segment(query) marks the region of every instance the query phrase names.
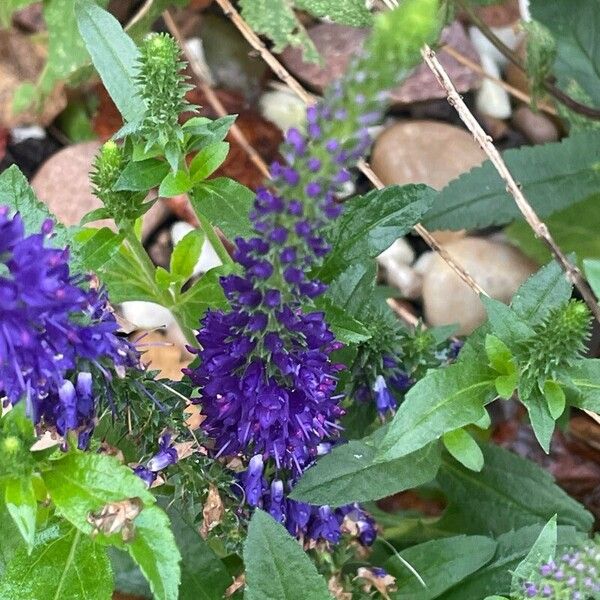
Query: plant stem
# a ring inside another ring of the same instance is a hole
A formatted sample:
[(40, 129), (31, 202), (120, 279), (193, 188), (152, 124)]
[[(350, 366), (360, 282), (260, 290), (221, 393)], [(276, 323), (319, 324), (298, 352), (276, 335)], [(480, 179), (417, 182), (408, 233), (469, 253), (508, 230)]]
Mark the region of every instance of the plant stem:
[(205, 234), (207, 239), (210, 243), (223, 264), (233, 264), (234, 261), (218, 236), (209, 220), (199, 211), (195, 210), (195, 212), (201, 227)]
[(171, 311), (178, 325), (189, 343), (195, 346), (197, 342), (193, 331), (187, 327), (175, 304), (174, 299), (169, 293), (159, 287), (156, 283), (154, 275), (155, 273), (155, 266), (149, 256), (133, 229), (130, 228), (125, 235), (130, 249), (134, 255), (149, 283), (157, 302)]

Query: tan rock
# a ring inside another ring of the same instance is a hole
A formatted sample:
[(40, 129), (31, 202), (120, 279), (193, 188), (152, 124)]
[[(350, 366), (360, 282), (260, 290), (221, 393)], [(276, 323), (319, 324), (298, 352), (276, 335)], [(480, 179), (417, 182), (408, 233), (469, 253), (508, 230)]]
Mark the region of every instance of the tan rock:
[(541, 112), (535, 112), (528, 106), (523, 105), (516, 109), (513, 115), (512, 120), (513, 125), (527, 137), (532, 143), (539, 144), (558, 141), (560, 136), (559, 131), (552, 119)]
[[(481, 238), (465, 238), (445, 246), (447, 251), (466, 269), (480, 286), (492, 297), (508, 303), (520, 285), (536, 270), (537, 266), (517, 249), (510, 245), (491, 241)], [(468, 334), (485, 321), (486, 315), (484, 308), (479, 298), (437, 254), (429, 260), (423, 279), (423, 302), (426, 320), (431, 325), (443, 325), (455, 323), (459, 325), (459, 334)]]
[(386, 185), (395, 184), (424, 183), (436, 189), (442, 189), (447, 183), (485, 160), (485, 155), (467, 131), (445, 123), (434, 121), (419, 120), (399, 122), (386, 129), (377, 139), (372, 152), (371, 167)]
[[(102, 206), (101, 201), (92, 194), (89, 178), (93, 160), (100, 146), (98, 141), (90, 141), (69, 146), (61, 150), (49, 158), (40, 168), (33, 178), (31, 184), (39, 199), (46, 203), (50, 211), (56, 215), (60, 222), (69, 226), (78, 224), (83, 216), (88, 212)], [(110, 221), (96, 223), (93, 225), (109, 225)]]

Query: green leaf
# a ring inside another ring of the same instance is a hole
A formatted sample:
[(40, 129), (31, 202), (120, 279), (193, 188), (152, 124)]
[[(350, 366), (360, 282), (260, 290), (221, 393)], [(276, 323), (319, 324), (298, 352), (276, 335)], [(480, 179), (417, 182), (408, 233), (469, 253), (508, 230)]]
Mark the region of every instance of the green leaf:
[(106, 263), (100, 269), (98, 275), (108, 289), (112, 303), (119, 303), (131, 300), (142, 300), (152, 302), (158, 302), (154, 292), (153, 281), (146, 277), (145, 272), (129, 249), (123, 243), (117, 253)]
[(181, 279), (185, 281), (190, 278), (198, 261), (205, 239), (205, 233), (200, 229), (194, 229), (184, 236), (175, 247), (171, 256), (170, 265), (171, 275)]
[(145, 160), (135, 162), (133, 161), (129, 162), (121, 174), (114, 187), (115, 191), (127, 190), (128, 191), (145, 191), (158, 186), (161, 182), (168, 174), (170, 170), (168, 163), (154, 158), (150, 158)]
[(519, 318), (515, 311), (503, 303), (490, 297), (481, 297), (487, 313), (488, 320), (492, 333), (510, 348), (513, 348), (521, 342), (535, 334), (534, 330), (526, 323)]
[(475, 471), (481, 471), (484, 464), (484, 459), (482, 451), (476, 441), (463, 429), (461, 428), (448, 432), (443, 435), (442, 439), (445, 447), (454, 458), (470, 470)]
[(600, 106), (600, 49), (597, 44), (596, 33), (600, 27), (600, 5), (598, 0), (580, 0), (577, 4), (577, 10), (573, 10), (573, 3), (568, 0), (554, 0), (550, 3), (543, 0), (532, 0), (531, 5), (532, 16), (546, 26), (554, 36), (557, 44), (557, 55), (553, 70), (558, 80), (558, 85), (566, 91), (574, 79), (594, 102), (595, 106)]
[(148, 581), (155, 598), (159, 600), (178, 600), (179, 596), (178, 591), (181, 577), (180, 564), (181, 557), (171, 530), (169, 520), (165, 512), (157, 506), (152, 506), (144, 509), (134, 521), (135, 529), (135, 535), (132, 541), (126, 545), (128, 551), (137, 564)]
[(522, 381), (519, 387), (519, 398), (523, 404), (527, 409), (530, 421), (536, 438), (546, 453), (549, 454), (551, 441), (555, 426), (555, 421), (549, 409), (548, 403), (536, 385), (528, 394), (523, 388)]
[[(575, 253), (579, 262), (586, 258), (600, 258), (600, 240), (596, 234), (600, 227), (600, 215), (597, 209), (600, 200), (600, 196), (596, 194), (584, 201), (557, 212), (546, 218), (545, 222), (555, 241), (565, 253)], [(541, 264), (551, 259), (551, 254), (540, 240), (536, 239), (530, 227), (525, 223), (519, 221), (509, 226), (505, 231), (510, 240), (515, 244), (526, 254)]]
[(451, 506), (440, 524), (465, 533), (496, 535), (528, 525), (547, 522), (553, 515), (558, 514), (558, 524), (571, 525), (582, 531), (589, 531), (593, 522), (593, 516), (554, 483), (553, 478), (544, 470), (533, 463), (492, 444), (482, 447), (485, 463), (481, 473), (475, 473), (448, 459), (444, 459), (437, 479)]
[(51, 498), (57, 509), (65, 518), (83, 532), (90, 533), (94, 530), (88, 520), (89, 513), (98, 511), (108, 503), (139, 497), (146, 506), (156, 501), (142, 480), (134, 474), (132, 470), (122, 464), (114, 457), (104, 454), (85, 453), (76, 451), (68, 454), (60, 459), (52, 462), (52, 468), (41, 473)]
[(408, 233), (427, 211), (431, 205), (435, 196), (435, 191), (424, 185), (411, 185), (402, 186), (390, 186), (380, 190), (373, 190), (365, 195), (353, 199), (346, 203), (344, 213), (333, 225), (328, 237), (333, 249), (321, 271), (338, 273), (358, 261), (364, 261), (368, 258), (374, 258), (389, 247), (396, 239)]
[(289, 497), (311, 504), (336, 506), (379, 499), (401, 491), (419, 486), (432, 480), (436, 475), (440, 462), (439, 444), (434, 443), (401, 458), (385, 462), (375, 462), (378, 447), (387, 430), (387, 426), (378, 430), (373, 434), (361, 440), (354, 440), (336, 447), (328, 454), (319, 459), (316, 464), (305, 472)]
[(146, 107), (144, 102), (137, 92), (134, 80), (136, 69), (136, 63), (139, 52), (132, 40), (124, 32), (119, 23), (112, 15), (89, 0), (77, 0), (75, 4), (75, 11), (78, 27), (94, 65), (111, 97), (126, 121), (135, 121), (145, 112)]
[(2, 543), (0, 543), (0, 581), (7, 567), (10, 563), (17, 551), (23, 552), (23, 540), (12, 518), (9, 514), (7, 509), (6, 504), (0, 502), (0, 531), (2, 531), (3, 537)]
[(73, 528), (60, 528), (56, 524), (37, 535), (33, 553), (29, 557), (24, 549), (17, 550), (0, 581), (0, 598), (14, 600), (108, 600), (112, 598), (113, 586), (112, 575), (105, 547), (94, 543), (90, 538)]
[(240, 0), (241, 14), (255, 32), (265, 35), (274, 42), (273, 51), (280, 52), (288, 45), (298, 46), (302, 48), (305, 60), (312, 62), (319, 62), (319, 56), (313, 43), (306, 31), (295, 15), (289, 0)]
[(214, 143), (222, 141), (226, 136), (238, 115), (228, 115), (214, 120), (203, 117), (194, 117), (186, 122), (182, 127), (185, 133), (193, 138), (187, 150), (192, 151)]
[(495, 397), (494, 381), (496, 374), (486, 365), (471, 362), (461, 363), (431, 371), (410, 390), (391, 423), (378, 455), (379, 460), (390, 460), (412, 453), (432, 441), (441, 437), (444, 433), (479, 421), (485, 413), (484, 406)]
[(244, 561), (246, 569), (246, 586), (244, 600), (298, 600), (300, 589), (302, 600), (331, 600), (326, 584), (297, 541), (291, 537), (284, 527), (275, 521), (269, 514), (257, 508), (250, 522), (247, 539), (244, 545)]
[(495, 379), (494, 383), (497, 393), (500, 398), (508, 400), (513, 396), (515, 390), (517, 389), (519, 380), (519, 373), (515, 366), (513, 373), (499, 376)]
[(387, 560), (384, 567), (389, 573), (396, 577), (397, 592), (393, 593), (394, 600), (432, 600), (489, 562), (495, 554), (497, 545), (495, 541), (485, 536), (459, 536), (433, 540), (414, 546), (400, 552), (400, 557), (415, 569), (427, 587), (423, 587), (416, 577), (412, 574), (398, 557), (394, 556)]
[(583, 261), (584, 268), (586, 277), (595, 294), (597, 298), (600, 298), (600, 260), (588, 260)]
[(529, 581), (538, 576), (538, 569), (541, 564), (551, 559), (555, 556), (557, 543), (557, 517), (555, 514), (544, 527), (530, 551), (513, 572), (511, 588), (516, 592), (520, 589), (523, 581)]
[(552, 261), (527, 279), (519, 288), (513, 297), (510, 306), (521, 320), (533, 326), (543, 321), (552, 308), (562, 305), (571, 297), (572, 287), (561, 268), (556, 261)]
[[(541, 525), (536, 525), (523, 528), (500, 535), (497, 540), (497, 550), (492, 560), (488, 564), (454, 586), (450, 590), (438, 597), (438, 600), (460, 600), (485, 598), (488, 594), (500, 593), (509, 596), (511, 591), (511, 572), (526, 556), (540, 533)], [(578, 539), (571, 527), (558, 527), (559, 543), (561, 547), (569, 546), (577, 543)]]
[(253, 235), (253, 230), (248, 215), (254, 199), (254, 192), (234, 180), (226, 178), (217, 178), (195, 185), (190, 196), (190, 200), (195, 211), (199, 212), (208, 218), (213, 225), (217, 225), (230, 240), (239, 237), (249, 237)]
[(341, 2), (338, 0), (294, 0), (295, 7), (310, 13), (314, 16), (320, 18), (326, 17), (335, 22), (357, 27), (367, 26), (373, 22), (373, 16), (367, 8), (364, 0), (345, 0)]
[(543, 394), (547, 402), (550, 413), (553, 419), (556, 420), (563, 414), (566, 406), (566, 397), (561, 385), (554, 381), (548, 380), (544, 384)]
[(223, 163), (229, 152), (229, 143), (225, 142), (216, 142), (201, 149), (196, 155), (192, 161), (189, 168), (192, 181), (197, 183), (205, 179), (209, 176)]
[(185, 326), (191, 329), (196, 329), (200, 320), (206, 311), (210, 308), (214, 309), (227, 307), (228, 303), (226, 299), (222, 288), (220, 284), (219, 279), (222, 275), (227, 274), (227, 267), (218, 267), (209, 271), (204, 275), (188, 290), (183, 294), (179, 298), (175, 308), (181, 315)]
[[(520, 185), (526, 198), (540, 217), (544, 218), (553, 213), (585, 199), (597, 192), (600, 186), (600, 169), (597, 157), (600, 153), (600, 137), (592, 131), (571, 136), (560, 142), (508, 150), (502, 154), (509, 169)], [(522, 217), (513, 199), (506, 191), (505, 184), (488, 160), (481, 166), (475, 168), (452, 182), (439, 193), (432, 208), (422, 221), (428, 229), (474, 229), (503, 224)]]
[(42, 225), (47, 219), (51, 219), (55, 222), (54, 233), (48, 244), (57, 248), (72, 247), (71, 258), (77, 261), (77, 246), (73, 244), (73, 236), (76, 231), (75, 227), (68, 230), (64, 225), (56, 222), (56, 218), (48, 210), (45, 204), (38, 200), (21, 171), (15, 166), (11, 166), (0, 174), (0, 205), (6, 205), (14, 211), (19, 213), (24, 222), (26, 234), (39, 233)]
[(83, 229), (74, 237), (79, 246), (79, 259), (81, 263), (86, 270), (95, 271), (107, 263), (119, 250), (122, 241), (125, 233), (117, 234), (107, 227), (99, 229)]
[(514, 372), (515, 368), (513, 354), (503, 341), (494, 335), (488, 334), (485, 339), (485, 348), (487, 357), (488, 357), (490, 366), (499, 373), (504, 374), (508, 374)]
[(21, 478), (12, 478), (7, 481), (5, 487), (5, 494), (4, 498), (7, 509), (19, 531), (27, 547), (29, 554), (33, 550), (36, 526), (37, 502), (31, 477), (23, 477)]
[(347, 315), (360, 319), (370, 305), (375, 289), (377, 267), (375, 261), (360, 261), (350, 265), (331, 280), (327, 277), (332, 273), (319, 272), (318, 277), (329, 284), (324, 300), (345, 311)]
[(600, 412), (600, 359), (584, 359), (579, 361), (567, 370), (566, 376), (574, 386), (567, 389), (567, 399), (569, 404), (583, 410), (590, 410), (596, 412)]
[(232, 583), (232, 578), (227, 571), (224, 564), (217, 556), (199, 534), (196, 527), (186, 521), (182, 513), (174, 505), (169, 507), (167, 511), (171, 522), (171, 527), (178, 545), (183, 551), (181, 567), (181, 584), (179, 590), (179, 600), (221, 600), (227, 587)]
[(369, 339), (371, 335), (367, 327), (359, 321), (351, 316), (342, 308), (334, 304), (326, 297), (321, 296), (315, 300), (315, 307), (325, 313), (326, 321), (338, 340), (344, 344), (356, 344)]
[(80, 222), (80, 226), (86, 225), (95, 221), (105, 219), (110, 219), (111, 215), (110, 211), (104, 207), (99, 207), (101, 208), (94, 209), (83, 216)]
[(192, 188), (193, 184), (190, 177), (186, 171), (180, 170), (174, 173), (170, 171), (162, 181), (159, 188), (158, 195), (166, 198), (188, 193)]

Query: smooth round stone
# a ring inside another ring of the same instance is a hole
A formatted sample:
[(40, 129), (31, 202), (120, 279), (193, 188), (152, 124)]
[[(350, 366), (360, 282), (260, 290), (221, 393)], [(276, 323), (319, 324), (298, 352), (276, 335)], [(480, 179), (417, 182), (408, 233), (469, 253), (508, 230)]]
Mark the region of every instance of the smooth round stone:
[[(33, 178), (31, 184), (39, 199), (44, 202), (60, 222), (68, 226), (77, 225), (86, 213), (102, 206), (101, 201), (92, 194), (89, 177), (94, 158), (100, 147), (100, 143), (96, 141), (90, 141), (69, 146), (52, 155), (40, 168)], [(109, 221), (99, 221), (93, 225), (110, 225)]]
[[(451, 255), (474, 279), (490, 296), (503, 302), (508, 303), (520, 285), (536, 270), (537, 266), (516, 248), (507, 244), (491, 241), (481, 238), (467, 238), (446, 245), (446, 249)], [(423, 279), (423, 303), (426, 321), (433, 326), (452, 324), (458, 324), (460, 336), (468, 334), (485, 321), (486, 315), (483, 305), (477, 295), (446, 263), (438, 254), (431, 257), (427, 264)]]
[[(309, 28), (308, 33), (324, 62), (323, 65), (304, 62), (301, 49), (289, 46), (282, 54), (282, 60), (288, 69), (308, 86), (321, 94), (330, 83), (342, 76), (346, 71), (350, 60), (356, 53), (357, 48), (362, 46), (368, 34), (368, 29), (351, 27), (328, 22), (324, 22)], [(429, 69), (424, 64), (415, 69), (402, 85), (393, 90), (391, 94), (392, 101), (403, 104), (428, 100), (434, 98), (445, 98), (445, 93)], [(480, 77), (448, 54), (442, 47), (437, 55), (440, 61), (449, 74), (459, 92), (463, 93), (478, 86)], [(450, 45), (474, 62), (479, 62), (478, 55), (460, 23), (455, 22), (442, 31), (440, 46), (446, 44)]]
[(276, 125), (284, 132), (293, 127), (303, 131), (306, 124), (306, 104), (295, 94), (285, 90), (272, 90), (264, 93), (261, 97), (259, 103), (263, 117)]
[(542, 112), (535, 112), (528, 106), (523, 105), (516, 109), (512, 119), (513, 125), (527, 137), (529, 141), (535, 144), (540, 144), (558, 141), (560, 134), (554, 122)]
[(375, 142), (371, 158), (371, 166), (385, 185), (395, 184), (424, 183), (438, 190), (444, 187), (448, 182), (485, 161), (485, 155), (468, 132), (455, 126), (435, 121), (417, 120), (396, 123), (385, 129)]

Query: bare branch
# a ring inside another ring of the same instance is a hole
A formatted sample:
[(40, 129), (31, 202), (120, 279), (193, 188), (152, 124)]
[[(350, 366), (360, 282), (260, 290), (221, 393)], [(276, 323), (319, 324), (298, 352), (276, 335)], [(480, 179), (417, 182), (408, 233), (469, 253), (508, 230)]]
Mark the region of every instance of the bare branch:
[(536, 237), (542, 240), (564, 271), (569, 281), (575, 285), (597, 320), (600, 320), (600, 308), (590, 287), (578, 268), (569, 261), (551, 235), (545, 223), (541, 221), (532, 207), (523, 195), (520, 187), (512, 176), (500, 154), (494, 145), (491, 137), (487, 135), (458, 93), (447, 73), (436, 57), (435, 52), (426, 45), (422, 50), (422, 54), (426, 63), (446, 92), (448, 101), (455, 109), (475, 139), (491, 161), (500, 176), (506, 183), (507, 192), (511, 195)]

